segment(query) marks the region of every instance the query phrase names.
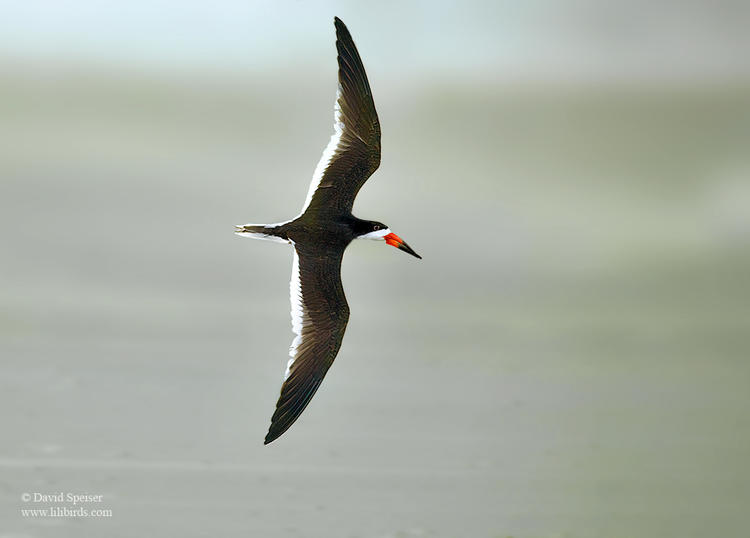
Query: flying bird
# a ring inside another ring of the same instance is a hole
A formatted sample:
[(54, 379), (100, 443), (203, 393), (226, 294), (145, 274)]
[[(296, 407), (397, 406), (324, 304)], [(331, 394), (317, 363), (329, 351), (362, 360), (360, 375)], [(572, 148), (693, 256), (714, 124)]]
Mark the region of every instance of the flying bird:
[(416, 257), (422, 259), (408, 244), (381, 222), (360, 219), (352, 215), (353, 204), (358, 191), (378, 167), (381, 159), (381, 130), (368, 80), (359, 53), (347, 28), (337, 16), (334, 20), (338, 58), (338, 86), (334, 111), (334, 132), (315, 170), (301, 213), (291, 220), (273, 224), (252, 224), (238, 225), (235, 232), (240, 236), (292, 244), (294, 250), (290, 290), (292, 329), (295, 334), (280, 394), (264, 444), (270, 443), (286, 432), (302, 413), (318, 389), (340, 348), (349, 317), (349, 309), (342, 284), (340, 271), (344, 250), (355, 239), (369, 239), (382, 241)]

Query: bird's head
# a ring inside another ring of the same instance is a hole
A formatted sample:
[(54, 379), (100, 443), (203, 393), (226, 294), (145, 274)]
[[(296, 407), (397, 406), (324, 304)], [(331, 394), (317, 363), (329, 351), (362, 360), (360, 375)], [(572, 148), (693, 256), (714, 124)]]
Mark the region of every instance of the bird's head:
[(356, 230), (359, 232), (357, 237), (359, 239), (383, 240), (388, 244), (406, 252), (420, 259), (422, 258), (401, 238), (390, 230), (388, 226), (382, 223), (374, 221), (365, 221), (364, 226), (361, 230)]

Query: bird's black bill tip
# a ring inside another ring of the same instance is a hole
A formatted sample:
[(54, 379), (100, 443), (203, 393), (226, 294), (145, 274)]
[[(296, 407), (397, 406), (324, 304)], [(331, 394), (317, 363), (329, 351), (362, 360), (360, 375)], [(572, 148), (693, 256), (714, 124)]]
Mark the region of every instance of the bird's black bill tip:
[(405, 242), (400, 245), (397, 248), (419, 259), (423, 258), (418, 254), (410, 247)]
[(395, 247), (419, 259), (423, 258), (418, 254), (402, 239), (394, 233), (390, 233), (384, 237), (387, 244)]

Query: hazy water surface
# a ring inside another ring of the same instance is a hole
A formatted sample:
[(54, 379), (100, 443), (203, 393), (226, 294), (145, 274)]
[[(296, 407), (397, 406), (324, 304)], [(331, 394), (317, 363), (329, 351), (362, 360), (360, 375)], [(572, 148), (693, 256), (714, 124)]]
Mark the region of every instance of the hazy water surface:
[[(287, 434), (267, 448), (261, 445), (278, 393), (291, 337), (288, 298), (291, 251), (285, 246), (233, 237), (233, 223), (287, 220), (300, 209), (312, 170), (331, 131), (332, 86), (327, 73), (312, 77), (304, 93), (285, 74), (229, 81), (71, 74), (54, 80), (23, 73), (10, 76), (0, 90), (0, 218), (4, 239), (0, 267), (0, 405), (4, 433), (0, 450), (0, 537), (149, 536), (494, 537), (743, 537), (748, 527), (750, 432), (749, 302), (750, 190), (750, 96), (746, 88), (632, 90), (429, 85), (398, 93), (398, 79), (375, 84), (383, 132), (383, 165), (358, 198), (356, 214), (386, 222), (424, 257), (421, 262), (375, 242), (354, 243), (347, 252), (343, 276), (352, 314), (342, 351), (309, 409)], [(22, 518), (23, 492), (99, 493), (112, 518)]]

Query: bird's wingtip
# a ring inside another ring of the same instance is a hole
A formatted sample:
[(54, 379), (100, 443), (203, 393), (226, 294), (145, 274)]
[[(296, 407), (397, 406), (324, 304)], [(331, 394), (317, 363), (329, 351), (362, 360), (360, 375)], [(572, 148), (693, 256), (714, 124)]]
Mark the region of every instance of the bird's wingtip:
[(269, 431), (266, 436), (264, 440), (264, 446), (269, 444), (278, 438), (279, 436), (278, 434), (274, 435), (272, 435), (271, 431)]

